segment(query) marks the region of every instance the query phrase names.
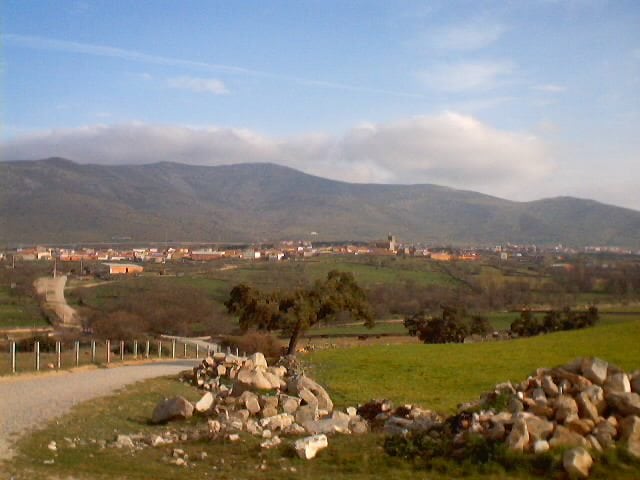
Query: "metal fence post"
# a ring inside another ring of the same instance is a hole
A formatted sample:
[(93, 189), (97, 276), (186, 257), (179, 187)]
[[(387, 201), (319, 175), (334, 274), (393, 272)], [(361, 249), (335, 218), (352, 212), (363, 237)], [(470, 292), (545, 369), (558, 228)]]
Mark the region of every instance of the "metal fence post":
[(36, 371), (40, 371), (40, 344), (38, 340), (34, 343), (35, 363), (35, 367)]
[(150, 355), (150, 342), (148, 339), (146, 342), (145, 358), (147, 358), (148, 359)]
[(200, 358), (199, 351), (199, 344), (196, 343), (196, 359), (199, 359)]
[(235, 354), (237, 358), (239, 355), (239, 349), (240, 348), (236, 347), (236, 354)]
[(10, 343), (11, 363), (11, 367), (12, 373), (16, 373), (16, 345), (15, 341), (11, 341)]
[(122, 339), (120, 342), (120, 357), (121, 361), (124, 361), (124, 345), (125, 343)]
[(207, 343), (207, 358), (211, 356), (210, 346)]
[(184, 343), (184, 358), (187, 358), (188, 351), (187, 348), (187, 343)]
[(96, 344), (95, 340), (91, 340), (91, 362), (94, 363), (96, 362)]
[(56, 341), (56, 353), (57, 365), (57, 369), (60, 369), (61, 367), (61, 343), (60, 341)]
[(133, 349), (133, 353), (134, 359), (137, 359), (138, 353), (138, 341), (136, 340), (134, 340)]
[(229, 346), (227, 346), (227, 354), (230, 355), (231, 353), (231, 347)]
[(162, 356), (162, 342), (160, 339), (158, 342), (158, 358), (161, 358)]
[(80, 341), (76, 341), (75, 344), (75, 361), (76, 367), (78, 367), (80, 362)]
[(110, 340), (106, 340), (106, 360), (107, 364), (109, 364), (111, 359), (111, 355)]
[(176, 341), (174, 338), (172, 341), (172, 359), (175, 359), (176, 357)]

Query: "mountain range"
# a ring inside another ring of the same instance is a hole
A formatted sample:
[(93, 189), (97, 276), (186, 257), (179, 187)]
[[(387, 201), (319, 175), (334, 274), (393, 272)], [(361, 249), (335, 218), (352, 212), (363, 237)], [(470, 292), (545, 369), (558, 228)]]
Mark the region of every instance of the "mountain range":
[(428, 184), (411, 185), (355, 184), (325, 179), (275, 164), (251, 163), (220, 166), (197, 166), (166, 162), (134, 166), (128, 165), (109, 166), (77, 163), (60, 157), (33, 161), (9, 161), (0, 163), (0, 244), (108, 242), (116, 238), (129, 238), (138, 241), (254, 242), (288, 239), (336, 240), (372, 240), (386, 237), (387, 232), (392, 232), (402, 241), (455, 245), (513, 243), (542, 244), (640, 246), (640, 212), (578, 198), (560, 197), (528, 202), (515, 202), (483, 194)]

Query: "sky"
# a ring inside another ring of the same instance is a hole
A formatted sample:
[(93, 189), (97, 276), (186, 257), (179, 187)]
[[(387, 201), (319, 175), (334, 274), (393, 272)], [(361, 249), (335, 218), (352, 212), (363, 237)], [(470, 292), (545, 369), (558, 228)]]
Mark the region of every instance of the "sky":
[(243, 1), (3, 0), (0, 9), (1, 34), (0, 159), (25, 160), (62, 156), (80, 163), (137, 164), (165, 161), (210, 165), (250, 162), (273, 162), (332, 179), (354, 182), (415, 184), (430, 183), (472, 190), (520, 201), (571, 195), (640, 210), (640, 4), (637, 0), (399, 1)]

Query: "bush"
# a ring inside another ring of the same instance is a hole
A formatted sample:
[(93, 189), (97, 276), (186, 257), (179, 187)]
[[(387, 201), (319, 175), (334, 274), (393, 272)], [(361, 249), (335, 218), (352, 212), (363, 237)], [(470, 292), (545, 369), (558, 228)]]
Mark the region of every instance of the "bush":
[(259, 331), (251, 330), (240, 336), (231, 336), (225, 337), (222, 343), (223, 347), (228, 347), (237, 348), (242, 352), (249, 354), (260, 352), (270, 359), (276, 359), (284, 354), (284, 349), (279, 340), (271, 334)]
[(486, 335), (493, 330), (487, 318), (479, 315), (475, 315), (469, 318), (463, 308), (457, 308), (446, 306), (442, 306), (443, 310), (441, 316), (427, 316), (424, 311), (405, 317), (404, 324), (410, 335), (417, 336), (425, 343), (461, 343), (469, 334)]
[(598, 309), (592, 305), (586, 312), (580, 312), (572, 311), (569, 307), (565, 307), (562, 311), (551, 310), (546, 312), (542, 322), (537, 320), (530, 310), (522, 310), (520, 317), (511, 324), (510, 331), (520, 336), (530, 336), (562, 330), (571, 330), (585, 328), (589, 326), (593, 326), (599, 319)]

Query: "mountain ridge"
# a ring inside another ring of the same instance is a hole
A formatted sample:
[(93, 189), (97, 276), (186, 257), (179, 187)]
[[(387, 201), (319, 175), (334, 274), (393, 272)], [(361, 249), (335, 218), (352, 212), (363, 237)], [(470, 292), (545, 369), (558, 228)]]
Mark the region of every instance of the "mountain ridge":
[(251, 242), (310, 237), (310, 232), (315, 231), (319, 240), (373, 240), (393, 231), (401, 240), (453, 244), (533, 243), (544, 244), (640, 246), (640, 212), (587, 199), (565, 196), (518, 202), (476, 192), (431, 184), (396, 185), (390, 184), (353, 184), (310, 175), (286, 166), (266, 163), (248, 163), (214, 166), (189, 165), (167, 161), (141, 165), (107, 165), (81, 164), (64, 158), (52, 157), (47, 159), (0, 162), (0, 242), (58, 242), (107, 241), (114, 237), (127, 236), (142, 242), (169, 238), (175, 241), (197, 240)]

